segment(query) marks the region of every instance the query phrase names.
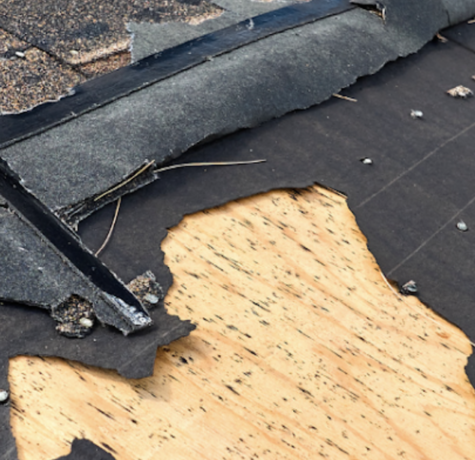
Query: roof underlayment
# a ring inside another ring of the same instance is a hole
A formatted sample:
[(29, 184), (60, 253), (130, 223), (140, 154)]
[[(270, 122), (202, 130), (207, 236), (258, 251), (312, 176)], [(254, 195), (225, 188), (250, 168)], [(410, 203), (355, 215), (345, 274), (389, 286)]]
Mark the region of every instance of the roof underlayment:
[[(74, 95), (23, 114), (0, 117), (2, 181), (9, 181), (49, 223), (78, 249), (71, 256), (32, 216), (29, 209), (5, 194), (0, 204), (0, 251), (5, 262), (0, 268), (0, 297), (6, 301), (0, 313), (1, 361), (0, 387), (7, 388), (8, 358), (19, 354), (59, 356), (117, 370), (127, 377), (141, 377), (150, 374), (157, 347), (191, 332), (191, 324), (168, 315), (162, 305), (149, 313), (155, 325), (128, 337), (107, 328), (99, 328), (79, 342), (57, 335), (47, 314), (26, 304), (53, 310), (73, 293), (93, 303), (98, 319), (118, 327), (116, 319), (108, 320), (101, 307), (108, 294), (96, 277), (81, 271), (80, 264), (94, 256), (58, 217), (73, 225), (123, 194), (137, 189), (159, 177), (155, 170), (199, 144), (322, 103), (363, 76), (374, 74), (389, 62), (417, 52), (442, 29), (475, 16), (474, 1), (435, 1), (385, 0), (383, 18), (360, 6), (374, 3), (359, 0), (355, 6), (344, 0), (316, 0), (275, 12), (212, 32), (207, 39), (198, 39), (145, 60), (77, 88)], [(273, 159), (268, 157), (269, 168), (255, 169), (257, 177), (243, 175), (237, 187), (205, 187), (198, 202), (186, 197), (172, 198), (174, 181), (170, 181), (170, 209), (182, 198), (182, 204), (169, 210), (168, 219), (156, 223), (155, 232), (163, 237), (167, 228), (187, 213), (239, 197), (282, 186), (304, 186), (316, 181), (345, 192), (383, 272), (402, 282), (410, 273), (422, 280), (422, 266), (404, 270), (403, 263), (395, 263), (394, 256), (405, 244), (405, 236), (396, 239), (388, 226), (391, 221), (377, 213), (384, 207), (384, 188), (410, 172), (427, 152), (439, 151), (462, 137), (471, 127), (450, 126), (442, 116), (440, 126), (432, 127), (418, 158), (407, 158), (407, 164), (391, 161), (378, 178), (369, 180), (367, 170), (356, 174), (345, 156), (313, 158), (294, 154), (288, 149), (275, 156), (283, 174), (275, 176)], [(0, 406), (0, 455), (7, 460), (16, 459), (15, 443), (9, 428), (9, 406)], [(440, 226), (445, 216), (435, 216), (420, 241), (407, 237), (409, 256)], [(452, 216), (467, 208), (472, 196), (454, 198), (454, 203), (437, 203), (437, 208)], [(444, 315), (459, 325), (474, 340), (475, 319), (444, 311)], [(192, 158), (223, 161), (227, 151), (210, 144), (210, 151), (194, 151)], [(163, 286), (171, 282), (159, 259), (154, 270)], [(122, 283), (97, 260), (97, 270), (103, 270), (109, 283)], [(468, 303), (471, 291), (459, 291), (457, 301)], [(440, 164), (424, 172), (421, 177), (435, 177)], [(365, 205), (376, 197), (383, 200), (375, 209)], [(407, 213), (401, 212), (401, 220), (418, 212), (408, 206)], [(378, 237), (378, 227), (383, 226), (390, 238)], [(397, 134), (397, 142), (404, 144), (411, 136)], [(148, 28), (146, 41), (153, 44), (153, 32)], [(455, 49), (451, 55), (463, 60), (463, 52)], [(120, 277), (134, 278), (138, 273), (123, 272)], [(320, 163), (320, 171), (308, 167), (313, 161)], [(127, 187), (113, 188), (132, 177)], [(401, 183), (400, 194), (410, 185)], [(435, 127), (441, 136), (433, 139)], [(428, 303), (437, 310), (429, 294)], [(410, 134), (413, 125), (405, 127)], [(332, 110), (331, 104), (322, 110)]]

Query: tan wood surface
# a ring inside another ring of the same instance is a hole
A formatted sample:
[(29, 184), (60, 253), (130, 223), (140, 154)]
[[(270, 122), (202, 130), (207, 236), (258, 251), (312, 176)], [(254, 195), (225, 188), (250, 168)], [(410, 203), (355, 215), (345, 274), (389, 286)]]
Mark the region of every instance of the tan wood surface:
[(463, 332), (444, 321), (414, 298), (402, 299), (387, 286), (343, 197), (317, 186), (301, 191), (284, 190), (246, 199), (185, 218), (179, 226), (171, 230), (162, 246), (175, 281), (165, 300), (169, 311), (193, 320), (199, 327), (190, 336), (158, 351), (153, 377), (130, 382), (112, 372), (58, 359), (20, 357), (10, 360), (10, 377), (13, 407), (11, 421), (21, 460), (49, 460), (68, 453), (73, 437), (86, 437), (112, 453), (116, 459), (144, 460), (153, 459), (414, 459), (473, 460), (475, 456), (475, 394), (463, 370), (472, 348)]

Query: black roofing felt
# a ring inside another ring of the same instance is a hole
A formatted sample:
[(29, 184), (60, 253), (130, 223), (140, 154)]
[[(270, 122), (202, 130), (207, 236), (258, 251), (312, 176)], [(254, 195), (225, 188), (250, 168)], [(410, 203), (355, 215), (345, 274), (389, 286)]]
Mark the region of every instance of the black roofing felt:
[[(413, 278), (419, 283), (421, 299), (475, 339), (475, 314), (472, 310), (472, 300), (475, 296), (475, 284), (470, 281), (473, 273), (473, 259), (470, 255), (475, 247), (475, 192), (473, 152), (473, 140), (475, 136), (475, 98), (453, 99), (445, 91), (459, 84), (475, 87), (471, 74), (475, 65), (475, 54), (453, 43), (432, 42), (416, 55), (389, 65), (376, 75), (365, 78), (345, 91), (345, 95), (358, 99), (357, 103), (333, 99), (311, 109), (290, 114), (252, 129), (239, 132), (190, 151), (179, 162), (221, 161), (267, 159), (266, 163), (249, 166), (222, 168), (186, 168), (162, 173), (160, 180), (125, 199), (113, 242), (103, 257), (105, 262), (125, 280), (149, 266), (158, 273), (162, 257), (158, 247), (168, 228), (177, 224), (183, 215), (267, 190), (284, 187), (304, 187), (316, 182), (344, 192), (363, 232), (368, 237), (370, 250), (376, 257), (385, 274), (401, 283)], [(98, 247), (110, 223), (112, 209), (106, 208), (80, 224), (80, 235), (89, 247)], [(171, 282), (166, 268), (157, 276), (165, 287)], [(470, 230), (462, 233), (455, 226), (462, 219)], [(411, 118), (411, 110), (422, 110), (423, 119)], [(364, 157), (372, 158), (373, 165), (365, 165), (360, 160)]]
[[(179, 162), (267, 158), (267, 163), (243, 167), (182, 169), (163, 173), (159, 181), (124, 199), (119, 222), (111, 244), (104, 254), (104, 261), (125, 279), (151, 266), (165, 287), (171, 283), (171, 276), (163, 264), (159, 247), (167, 228), (177, 224), (184, 215), (240, 197), (279, 187), (304, 187), (317, 181), (349, 194), (349, 204), (369, 242), (370, 248), (386, 274), (422, 244), (427, 243), (395, 272), (388, 276), (402, 283), (413, 278), (419, 284), (421, 300), (469, 333), (469, 328), (475, 330), (471, 303), (475, 293), (472, 281), (475, 216), (472, 207), (453, 217), (475, 194), (471, 171), (473, 164), (470, 148), (473, 142), (462, 141), (463, 136), (474, 136), (475, 99), (456, 100), (444, 93), (446, 89), (464, 81), (470, 86), (470, 72), (475, 63), (475, 55), (453, 44), (432, 43), (416, 55), (389, 65), (378, 74), (361, 80), (344, 94), (358, 99), (357, 103), (333, 99), (307, 111), (294, 113), (256, 128), (240, 132), (187, 153)], [(81, 224), (80, 234), (88, 246), (97, 247), (110, 224), (113, 209), (105, 208)], [(454, 225), (462, 218), (471, 230), (462, 234)], [(424, 119), (411, 118), (410, 109), (423, 110)], [(475, 374), (472, 358), (466, 371), (473, 382)], [(362, 156), (373, 158), (372, 167), (361, 163)], [(433, 162), (439, 163), (437, 170), (444, 170), (444, 177), (434, 174)], [(400, 186), (399, 182), (412, 173), (415, 177)], [(395, 179), (392, 186), (380, 191)], [(469, 168), (461, 174), (462, 166)]]
[(69, 455), (58, 458), (57, 460), (114, 460), (114, 457), (97, 446), (91, 442), (87, 440), (81, 439), (82, 440), (74, 439), (72, 446), (72, 451)]
[[(160, 270), (163, 256), (159, 248), (166, 228), (178, 224), (183, 215), (221, 204), (230, 200), (281, 187), (305, 187), (315, 182), (332, 187), (347, 194), (349, 205), (369, 243), (369, 247), (386, 275), (402, 284), (411, 279), (417, 280), (420, 299), (444, 317), (462, 328), (473, 341), (475, 337), (474, 287), (475, 209), (475, 193), (473, 151), (475, 132), (475, 98), (465, 100), (453, 99), (444, 92), (462, 82), (471, 87), (470, 75), (475, 63), (475, 55), (454, 44), (430, 43), (418, 54), (389, 65), (376, 75), (362, 79), (344, 94), (357, 99), (357, 103), (334, 99), (308, 110), (291, 114), (253, 129), (242, 131), (191, 151), (181, 158), (179, 162), (267, 159), (266, 163), (249, 166), (222, 168), (185, 168), (163, 173), (160, 180), (124, 199), (113, 242), (104, 254), (104, 261), (125, 279), (148, 267), (153, 267), (163, 285), (168, 287), (171, 277), (166, 267)], [(80, 233), (87, 246), (98, 247), (110, 224), (113, 211), (111, 207), (100, 211), (81, 224)], [(466, 370), (471, 380), (475, 382), (475, 363), (472, 356)], [(460, 232), (455, 226), (462, 219), (469, 227), (469, 232)], [(424, 111), (424, 119), (412, 119), (411, 109)], [(367, 156), (373, 160), (373, 166), (365, 165), (359, 160)]]
[(445, 36), (452, 41), (457, 43), (462, 46), (463, 46), (472, 51), (475, 51), (475, 42), (474, 23), (467, 23), (462, 24), (457, 27), (448, 29), (444, 32), (444, 36)]
[[(8, 171), (5, 165), (0, 164), (0, 194), (5, 201), (0, 212), (0, 228), (3, 236), (0, 240), (0, 255), (5, 267), (2, 280), (2, 299), (37, 306), (47, 306), (53, 310), (73, 293), (92, 303), (97, 317), (102, 323), (113, 326), (127, 334), (151, 325), (151, 320), (147, 311), (140, 302), (81, 242), (77, 235), (33, 196), (26, 191), (21, 185)], [(21, 273), (21, 282), (17, 281)]]
[[(0, 388), (8, 389), (8, 358), (17, 355), (34, 355), (62, 357), (105, 368), (117, 369), (124, 377), (137, 378), (148, 376), (153, 368), (157, 348), (186, 335), (195, 328), (190, 323), (181, 321), (178, 317), (168, 315), (162, 305), (150, 312), (155, 324), (145, 332), (140, 332), (124, 337), (120, 332), (101, 327), (96, 328), (92, 334), (83, 339), (72, 339), (58, 335), (51, 319), (45, 310), (6, 303), (0, 309), (1, 358), (0, 363)], [(17, 460), (15, 441), (10, 431), (10, 404), (0, 405), (0, 459), (5, 460)], [(96, 460), (96, 457), (87, 457), (92, 460)], [(80, 456), (71, 458), (83, 459)]]
[[(456, 44), (431, 43), (421, 53), (387, 66), (383, 71), (352, 86), (346, 94), (359, 99), (357, 103), (333, 99), (317, 107), (292, 114), (193, 150), (179, 161), (218, 161), (266, 158), (267, 162), (259, 165), (201, 170), (177, 170), (163, 173), (161, 179), (124, 200), (114, 240), (102, 258), (120, 278), (128, 280), (150, 268), (166, 289), (172, 282), (159, 247), (167, 228), (178, 223), (183, 215), (252, 194), (281, 187), (303, 187), (317, 182), (345, 192), (372, 251), (386, 274), (401, 282), (414, 278), (420, 286), (422, 300), (463, 329), (470, 336), (475, 332), (475, 317), (469, 310), (474, 288), (470, 278), (473, 231), (461, 233), (454, 227), (459, 218), (474, 226), (472, 199), (475, 194), (469, 149), (475, 100), (455, 100), (445, 92), (460, 83), (470, 87), (475, 58), (472, 52)], [(102, 192), (150, 159), (162, 164), (206, 138), (222, 135), (322, 101), (360, 76), (378, 71), (386, 62), (416, 51), (449, 21), (442, 2), (386, 1), (386, 21), (359, 7), (260, 41), (217, 58), (48, 131), (0, 151), (26, 187), (52, 209), (59, 210)], [(0, 387), (7, 387), (8, 357), (20, 354), (59, 356), (117, 370), (127, 377), (145, 376), (152, 371), (157, 345), (189, 333), (190, 325), (166, 314), (163, 307), (151, 312), (156, 324), (149, 329), (127, 337), (107, 328), (96, 328), (91, 335), (80, 341), (58, 336), (51, 320), (44, 310), (6, 304), (0, 310), (0, 346), (3, 365), (0, 374)], [(96, 248), (110, 223), (110, 209), (105, 209), (84, 222), (80, 233), (88, 247)], [(4, 459), (16, 459), (15, 444), (8, 425), (10, 407), (0, 405), (0, 453)], [(411, 119), (410, 109), (423, 110), (424, 119)], [(359, 161), (365, 155), (375, 162), (369, 167)], [(472, 360), (467, 370), (470, 377), (475, 377)]]

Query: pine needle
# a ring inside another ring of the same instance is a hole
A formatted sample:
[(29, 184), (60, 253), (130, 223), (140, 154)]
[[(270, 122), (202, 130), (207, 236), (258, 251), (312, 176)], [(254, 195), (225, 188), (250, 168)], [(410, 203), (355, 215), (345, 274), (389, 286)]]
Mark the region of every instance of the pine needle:
[[(260, 160), (225, 162), (211, 162), (209, 163), (205, 162), (189, 163), (173, 165), (154, 170), (154, 172), (161, 172), (174, 169), (186, 167), (213, 166), (221, 166), (244, 165), (255, 164), (265, 162), (265, 158)], [(118, 197), (115, 213), (108, 233), (102, 245), (95, 253), (96, 258), (105, 248), (111, 239), (117, 221), (121, 203), (121, 197)], [(95, 198), (94, 201), (97, 201), (107, 195), (119, 189), (140, 175), (154, 163), (154, 160), (145, 165), (133, 175), (124, 181)]]
[(118, 217), (119, 212), (121, 203), (121, 197), (119, 197), (117, 201), (117, 203), (114, 216), (108, 233), (103, 243), (100, 248), (96, 251), (94, 255), (97, 257), (105, 248), (109, 242), (113, 233)]
[(94, 201), (97, 201), (111, 193), (121, 188), (136, 178), (141, 174), (146, 171), (149, 167), (155, 163), (155, 160), (151, 161), (145, 165), (134, 174), (117, 185), (98, 196), (94, 198)]
[(155, 172), (161, 172), (169, 170), (187, 167), (191, 167), (214, 166), (224, 166), (245, 165), (256, 164), (266, 162), (266, 159), (260, 159), (258, 160), (243, 161), (225, 162), (206, 162), (186, 163), (167, 166), (159, 169), (156, 169)]
[(335, 93), (331, 96), (338, 98), (348, 101), (353, 102), (357, 102), (357, 99), (356, 99), (339, 94)]

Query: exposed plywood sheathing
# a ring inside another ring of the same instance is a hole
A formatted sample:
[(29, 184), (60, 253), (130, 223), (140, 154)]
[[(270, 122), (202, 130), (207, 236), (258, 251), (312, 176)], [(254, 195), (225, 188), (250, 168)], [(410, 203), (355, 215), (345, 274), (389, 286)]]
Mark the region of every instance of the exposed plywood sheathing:
[(297, 459), (473, 459), (475, 455), (475, 393), (463, 370), (472, 347), (464, 334), (412, 297), (402, 299), (387, 286), (343, 197), (316, 186), (302, 191), (286, 190), (269, 193), (189, 216), (170, 232), (162, 246), (175, 281), (165, 300), (170, 313), (193, 319), (199, 326), (190, 336), (158, 351), (153, 377), (129, 382), (113, 372), (53, 358), (15, 357), (10, 363), (13, 432), (17, 440), (20, 460), (49, 460), (67, 453), (73, 437), (85, 437), (112, 453), (116, 459), (235, 459), (242, 458)]

